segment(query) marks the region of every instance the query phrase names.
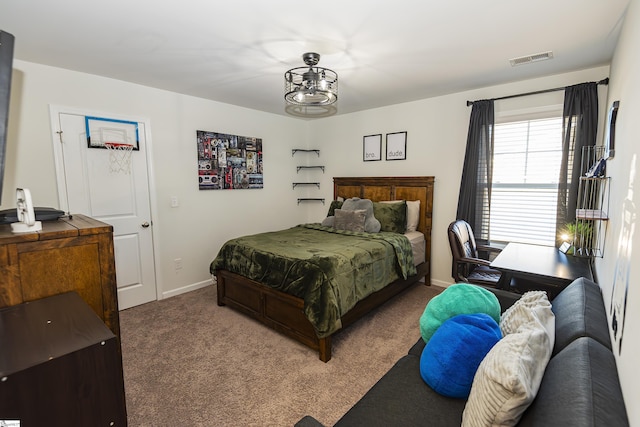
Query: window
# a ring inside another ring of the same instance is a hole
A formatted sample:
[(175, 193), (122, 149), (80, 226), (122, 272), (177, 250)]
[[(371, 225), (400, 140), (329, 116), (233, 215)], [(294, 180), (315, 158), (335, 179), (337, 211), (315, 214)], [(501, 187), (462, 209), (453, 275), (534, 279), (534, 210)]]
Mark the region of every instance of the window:
[(538, 118), (496, 123), (494, 130), (494, 165), (492, 187), (490, 222), (490, 236), (492, 241), (509, 241), (547, 245), (554, 245), (556, 236), (556, 212), (558, 183), (562, 153), (562, 115), (558, 112), (556, 117)]

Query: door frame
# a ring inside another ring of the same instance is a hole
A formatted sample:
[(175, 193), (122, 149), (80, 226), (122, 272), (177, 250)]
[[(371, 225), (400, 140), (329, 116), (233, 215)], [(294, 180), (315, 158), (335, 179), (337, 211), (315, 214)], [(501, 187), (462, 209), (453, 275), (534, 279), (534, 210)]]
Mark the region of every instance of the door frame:
[(133, 121), (144, 124), (145, 139), (146, 143), (145, 158), (147, 165), (147, 175), (151, 221), (153, 225), (150, 231), (152, 235), (153, 258), (156, 282), (155, 286), (156, 300), (162, 299), (163, 293), (162, 281), (157, 268), (160, 262), (158, 249), (156, 245), (156, 232), (158, 225), (154, 220), (157, 210), (157, 204), (155, 176), (151, 154), (152, 150), (152, 140), (150, 126), (150, 119), (141, 117), (80, 108), (49, 104), (49, 108), (51, 128), (51, 139), (53, 147), (54, 163), (59, 205), (61, 209), (70, 214), (69, 209), (64, 168), (64, 162), (60, 137), (60, 125), (59, 114), (66, 114), (99, 117), (107, 117), (119, 120)]

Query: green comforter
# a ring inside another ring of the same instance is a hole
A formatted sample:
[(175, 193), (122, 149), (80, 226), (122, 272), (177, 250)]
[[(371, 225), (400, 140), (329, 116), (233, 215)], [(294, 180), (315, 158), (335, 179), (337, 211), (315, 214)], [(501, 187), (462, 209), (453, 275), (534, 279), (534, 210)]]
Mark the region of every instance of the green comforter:
[(341, 316), (347, 312), (360, 300), (401, 277), (406, 278), (416, 274), (410, 242), (403, 234), (385, 232), (377, 233), (362, 233), (338, 230), (318, 224), (303, 224), (289, 229), (240, 237), (226, 242), (210, 266), (211, 273), (223, 269), (236, 273), (300, 298), (304, 300), (304, 312), (320, 338), (327, 336), (341, 328)]

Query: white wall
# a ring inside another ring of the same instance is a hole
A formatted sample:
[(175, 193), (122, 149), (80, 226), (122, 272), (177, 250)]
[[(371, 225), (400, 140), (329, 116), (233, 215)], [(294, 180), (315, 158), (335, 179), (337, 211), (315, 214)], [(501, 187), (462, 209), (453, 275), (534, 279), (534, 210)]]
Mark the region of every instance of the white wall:
[[(636, 405), (640, 397), (640, 375), (637, 364), (637, 356), (640, 351), (640, 336), (637, 332), (640, 328), (640, 287), (640, 231), (636, 226), (638, 222), (638, 206), (640, 206), (640, 177), (638, 173), (640, 150), (637, 126), (640, 115), (640, 57), (639, 53), (640, 31), (640, 1), (632, 0), (629, 6), (621, 34), (611, 66), (611, 80), (607, 106), (617, 99), (621, 102), (616, 127), (616, 150), (615, 157), (607, 161), (607, 174), (611, 176), (610, 222), (605, 247), (604, 258), (595, 260), (606, 306), (610, 307), (614, 282), (619, 286), (628, 287), (627, 304), (621, 352), (616, 345), (617, 364), (631, 426), (640, 424), (640, 406)], [(628, 241), (624, 239), (626, 233), (622, 226), (624, 219), (631, 220), (631, 237)], [(627, 251), (629, 256), (623, 256)]]
[[(455, 216), (470, 110), (465, 101), (545, 89), (600, 79), (608, 76), (608, 66), (488, 88), (311, 121), (305, 121), (256, 111), (95, 76), (15, 60), (3, 207), (14, 206), (14, 189), (18, 186), (30, 188), (36, 205), (58, 207), (48, 110), (51, 104), (151, 119), (152, 167), (155, 189), (154, 236), (156, 243), (161, 294), (209, 280), (207, 267), (211, 257), (228, 238), (243, 234), (286, 227), (305, 221), (321, 221), (328, 207), (320, 203), (296, 204), (296, 198), (302, 196), (332, 198), (332, 176), (434, 175), (436, 179), (433, 222), (432, 283), (443, 285), (451, 283), (450, 267), (451, 257), (445, 229)], [(197, 161), (195, 139), (195, 130), (209, 130), (264, 138), (265, 190), (198, 191), (196, 179)], [(380, 133), (385, 133), (408, 131), (407, 161), (362, 162), (362, 139), (364, 135)], [(562, 103), (563, 92), (496, 102), (496, 112), (531, 108), (541, 104)], [(291, 189), (291, 181), (321, 181), (321, 190), (311, 187)], [(291, 155), (291, 148), (305, 147), (321, 149), (320, 159), (314, 154)], [(325, 166), (325, 173), (315, 170), (296, 172), (296, 164), (320, 164)], [(176, 275), (172, 260), (181, 257), (185, 268)], [(180, 208), (170, 208), (168, 201), (174, 195), (180, 197)], [(606, 98), (606, 87), (602, 87), (601, 98)]]
[[(470, 112), (472, 108), (466, 106), (466, 101), (504, 96), (565, 86), (590, 81), (598, 81), (608, 76), (609, 67), (599, 67), (592, 69), (450, 95), (319, 120), (310, 123), (310, 146), (321, 148), (324, 156), (332, 158), (325, 176), (325, 196), (331, 198), (331, 176), (348, 176), (431, 175), (435, 176), (432, 246), (432, 283), (445, 286), (452, 283), (451, 270), (451, 254), (446, 231), (449, 223), (455, 220)], [(383, 134), (383, 152), (385, 145), (385, 133), (407, 131), (407, 160), (363, 162), (363, 135)], [(495, 102), (496, 116), (508, 111), (530, 110), (539, 106), (563, 103), (564, 91), (558, 91), (547, 94), (517, 98)], [(316, 220), (327, 213), (319, 206), (310, 212), (309, 220)], [(600, 103), (604, 108), (607, 90), (606, 86), (599, 86)]]
[[(545, 89), (601, 79), (608, 75), (608, 66), (509, 84), (311, 121), (306, 121), (265, 113), (91, 75), (15, 60), (3, 207), (12, 207), (15, 201), (14, 190), (17, 186), (30, 188), (36, 205), (58, 207), (48, 110), (50, 104), (146, 118), (151, 122), (152, 165), (155, 207), (154, 233), (160, 294), (171, 294), (208, 280), (208, 263), (227, 238), (243, 234), (286, 227), (307, 221), (320, 221), (326, 214), (327, 206), (320, 203), (296, 204), (297, 197), (321, 197), (332, 200), (332, 176), (434, 175), (436, 179), (433, 222), (432, 283), (446, 285), (452, 282), (450, 271), (451, 257), (445, 229), (455, 216), (470, 110), (465, 101)], [(265, 186), (264, 190), (198, 191), (196, 179), (197, 160), (195, 130), (208, 130), (264, 138)], [(408, 131), (407, 161), (362, 162), (362, 139), (364, 135), (380, 133), (385, 133)], [(496, 111), (515, 110), (553, 103), (562, 104), (561, 92), (496, 102)], [(312, 187), (291, 189), (291, 181), (321, 181), (321, 190)], [(305, 147), (321, 149), (320, 159), (314, 154), (291, 155), (291, 148)], [(315, 170), (296, 172), (296, 165), (319, 164), (326, 166), (324, 173)], [(172, 265), (175, 258), (182, 258), (184, 268), (177, 275)], [(170, 197), (176, 195), (180, 200), (180, 208), (169, 208)], [(602, 87), (601, 99), (606, 97), (606, 87)]]
[[(149, 119), (151, 124), (152, 169), (155, 186), (154, 199), (155, 215), (153, 219), (160, 298), (209, 281), (208, 265), (226, 240), (244, 234), (289, 227), (305, 221), (307, 206), (297, 206), (291, 186), (297, 159), (292, 158), (290, 149), (306, 142), (305, 121), (251, 110), (95, 76), (14, 60), (14, 69), (5, 178), (1, 208), (15, 208), (15, 187), (30, 188), (36, 206), (59, 207), (55, 176), (51, 132), (48, 109), (50, 104), (102, 112)], [(197, 179), (196, 130), (207, 130), (262, 138), (265, 167), (264, 190), (198, 191)], [(183, 269), (176, 273), (173, 268), (174, 258), (183, 258)], [(180, 208), (170, 208), (170, 196), (179, 196)]]

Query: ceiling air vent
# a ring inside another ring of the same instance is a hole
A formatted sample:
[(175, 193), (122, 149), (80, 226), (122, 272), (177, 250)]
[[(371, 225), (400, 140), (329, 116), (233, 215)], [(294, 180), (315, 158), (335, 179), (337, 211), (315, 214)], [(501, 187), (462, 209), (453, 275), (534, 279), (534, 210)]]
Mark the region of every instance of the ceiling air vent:
[(509, 60), (511, 65), (512, 66), (516, 66), (545, 60), (552, 59), (553, 55), (552, 50), (547, 52), (540, 53), (514, 58)]

